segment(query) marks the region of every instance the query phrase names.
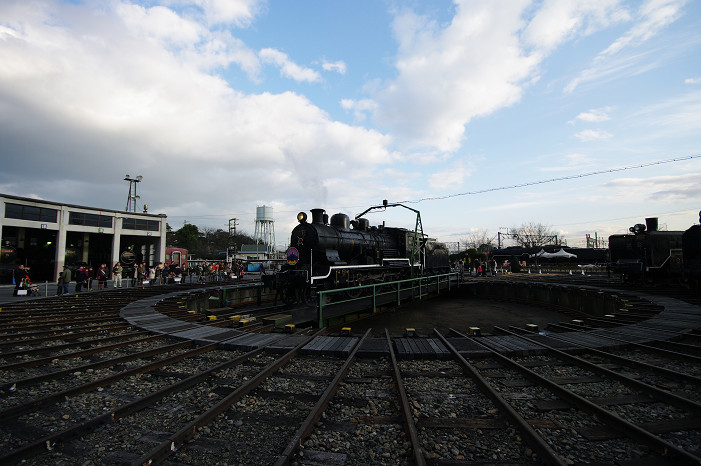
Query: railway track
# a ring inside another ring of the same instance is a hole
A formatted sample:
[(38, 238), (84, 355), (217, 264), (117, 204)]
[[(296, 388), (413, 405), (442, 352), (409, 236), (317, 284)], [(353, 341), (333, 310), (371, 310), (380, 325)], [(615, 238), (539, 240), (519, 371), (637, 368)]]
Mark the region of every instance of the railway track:
[[(124, 322), (119, 313), (126, 306), (173, 290), (165, 288), (54, 298), (4, 307), (0, 319), (0, 462), (4, 464), (353, 464), (456, 464), (471, 462), (498, 464), (648, 463), (663, 464), (698, 464), (701, 460), (701, 339), (698, 330), (666, 334), (648, 319), (661, 313), (658, 305), (643, 300), (633, 303), (626, 316), (662, 336), (657, 341), (631, 342), (628, 333), (597, 335), (594, 345), (573, 337), (571, 323), (555, 323), (545, 334), (518, 328), (495, 328), (494, 334), (475, 339), (458, 330), (421, 337), (412, 335), (325, 335), (323, 331), (257, 334), (261, 327), (244, 328), (229, 340), (207, 343), (173, 337), (178, 331), (154, 335)], [(173, 297), (158, 304), (160, 314), (207, 328), (231, 326), (231, 311), (222, 311), (217, 320), (185, 312)], [(589, 320), (577, 328), (618, 329), (626, 322)], [(261, 316), (280, 311), (273, 308), (261, 310)]]

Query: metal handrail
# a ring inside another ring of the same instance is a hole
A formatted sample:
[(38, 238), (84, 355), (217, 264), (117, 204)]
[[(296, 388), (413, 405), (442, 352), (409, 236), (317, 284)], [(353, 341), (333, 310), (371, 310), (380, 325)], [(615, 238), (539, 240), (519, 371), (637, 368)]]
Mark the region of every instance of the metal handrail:
[[(450, 273), (426, 276), (387, 282), (327, 290), (317, 291), (317, 320), (319, 329), (324, 327), (323, 318), (323, 311), (324, 307), (350, 302), (372, 298), (372, 312), (374, 315), (377, 311), (377, 307), (376, 298), (380, 296), (396, 293), (396, 306), (401, 305), (401, 292), (411, 289), (413, 299), (415, 296), (413, 290), (418, 290), (418, 295), (419, 299), (423, 299), (424, 294), (423, 290), (434, 284), (437, 286), (438, 294), (440, 293), (440, 284), (444, 282), (448, 284), (449, 292), (451, 288), (451, 277), (458, 277), (458, 272), (452, 272)], [(324, 298), (331, 295), (361, 290), (361, 294), (358, 297), (345, 299), (331, 303), (324, 303)], [(378, 288), (386, 287), (389, 286), (397, 288), (387, 291), (378, 291)], [(371, 294), (362, 294), (362, 290), (371, 290)], [(457, 280), (458, 286), (461, 281)], [(409, 286), (402, 286), (409, 284)]]

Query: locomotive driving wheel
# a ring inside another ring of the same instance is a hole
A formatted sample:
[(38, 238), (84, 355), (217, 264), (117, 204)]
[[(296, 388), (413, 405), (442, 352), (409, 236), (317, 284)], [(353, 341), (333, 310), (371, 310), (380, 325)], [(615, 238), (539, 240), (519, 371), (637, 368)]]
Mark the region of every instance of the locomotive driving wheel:
[(289, 306), (293, 304), (297, 301), (297, 290), (292, 284), (288, 283), (281, 288), (280, 293), (280, 297), (283, 303)]
[(289, 282), (280, 288), (280, 298), (282, 302), (289, 306), (299, 302), (306, 303), (310, 301), (312, 297), (312, 291), (310, 286), (306, 284), (301, 287), (292, 282)]

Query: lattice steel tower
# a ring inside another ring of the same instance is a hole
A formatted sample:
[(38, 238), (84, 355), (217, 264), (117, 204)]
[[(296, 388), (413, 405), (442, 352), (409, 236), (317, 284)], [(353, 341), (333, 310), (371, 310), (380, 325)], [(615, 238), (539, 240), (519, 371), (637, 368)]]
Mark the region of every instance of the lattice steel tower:
[(258, 206), (256, 218), (254, 238), (257, 245), (261, 243), (265, 244), (267, 252), (270, 253), (275, 252), (275, 238), (274, 229), (273, 208), (268, 206)]

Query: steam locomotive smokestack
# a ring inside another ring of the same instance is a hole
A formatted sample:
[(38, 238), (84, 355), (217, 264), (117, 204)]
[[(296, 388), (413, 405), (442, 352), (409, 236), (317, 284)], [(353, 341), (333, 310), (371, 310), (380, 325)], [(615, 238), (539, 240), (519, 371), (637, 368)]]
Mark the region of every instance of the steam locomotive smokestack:
[(655, 218), (645, 218), (647, 230), (649, 232), (658, 230), (658, 218), (654, 217)]
[(318, 208), (316, 209), (311, 209), (312, 217), (312, 223), (315, 224), (324, 224), (324, 218), (325, 210), (323, 209)]

